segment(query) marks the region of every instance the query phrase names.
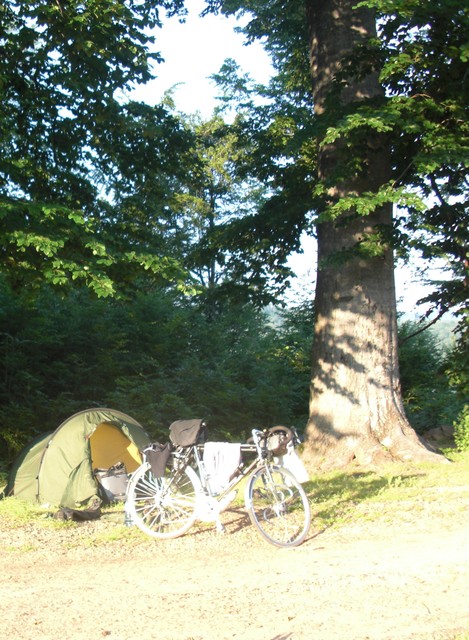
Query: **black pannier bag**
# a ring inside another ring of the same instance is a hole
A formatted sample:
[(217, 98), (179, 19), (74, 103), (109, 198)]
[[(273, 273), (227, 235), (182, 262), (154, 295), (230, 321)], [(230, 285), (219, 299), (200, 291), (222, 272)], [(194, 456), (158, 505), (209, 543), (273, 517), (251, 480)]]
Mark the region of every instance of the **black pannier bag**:
[(150, 465), (152, 473), (155, 477), (164, 477), (166, 465), (172, 449), (171, 443), (162, 444), (158, 443), (154, 443), (143, 450), (143, 452)]
[(184, 447), (196, 444), (203, 444), (206, 439), (206, 434), (207, 428), (204, 420), (196, 419), (191, 420), (180, 420), (173, 422), (170, 426), (170, 439), (173, 445)]

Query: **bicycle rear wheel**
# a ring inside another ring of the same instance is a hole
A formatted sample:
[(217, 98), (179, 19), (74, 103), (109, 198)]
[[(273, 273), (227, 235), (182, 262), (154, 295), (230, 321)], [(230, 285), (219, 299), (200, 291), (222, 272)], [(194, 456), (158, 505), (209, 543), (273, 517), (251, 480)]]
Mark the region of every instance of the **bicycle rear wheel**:
[(156, 538), (176, 538), (186, 533), (193, 524), (196, 517), (195, 510), (199, 481), (193, 469), (189, 467), (180, 470), (166, 469), (165, 477), (155, 477), (152, 472), (149, 463), (144, 463), (133, 475), (130, 480), (127, 494), (126, 505), (134, 524), (145, 533)]
[(246, 507), (251, 521), (265, 539), (271, 544), (281, 547), (293, 547), (302, 543), (308, 534), (311, 518), (310, 506), (304, 490), (301, 485), (289, 471), (283, 468), (269, 465), (262, 467), (253, 473), (246, 486), (245, 497)]

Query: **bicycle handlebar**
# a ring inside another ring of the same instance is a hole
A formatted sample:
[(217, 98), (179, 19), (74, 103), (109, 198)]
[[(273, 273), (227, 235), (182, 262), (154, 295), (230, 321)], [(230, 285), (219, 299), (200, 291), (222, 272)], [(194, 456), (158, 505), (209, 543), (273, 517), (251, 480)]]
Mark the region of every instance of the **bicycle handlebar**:
[[(267, 450), (271, 452), (274, 456), (279, 456), (285, 454), (287, 450), (287, 445), (292, 441), (294, 436), (293, 432), (290, 428), (282, 426), (276, 426), (262, 431), (257, 429), (252, 429), (253, 439), (258, 449), (265, 452)], [(269, 440), (273, 435), (278, 435), (278, 441), (275, 446), (269, 446)]]

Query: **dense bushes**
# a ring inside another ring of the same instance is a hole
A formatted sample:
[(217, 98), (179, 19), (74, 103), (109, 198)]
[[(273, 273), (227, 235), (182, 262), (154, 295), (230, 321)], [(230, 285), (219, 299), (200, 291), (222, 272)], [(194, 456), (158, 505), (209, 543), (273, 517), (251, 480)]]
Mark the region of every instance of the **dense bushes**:
[(454, 428), (454, 438), (456, 446), (459, 451), (469, 451), (469, 405), (465, 405), (464, 409), (461, 412), (458, 416), (456, 420), (453, 424)]
[(2, 369), (0, 383), (0, 430), (8, 458), (35, 433), (53, 429), (64, 419), (76, 411), (94, 406), (109, 406), (130, 414), (142, 423), (153, 436), (166, 436), (169, 423), (174, 419), (199, 416), (207, 418), (213, 434), (225, 437), (244, 437), (250, 427), (286, 423), (302, 427), (306, 422), (309, 364), (309, 342), (312, 330), (296, 326), (293, 311), (285, 323), (278, 314), (261, 313), (249, 306), (228, 306), (207, 318), (203, 307), (169, 293), (137, 294), (132, 301), (106, 301), (93, 299), (85, 291), (63, 299), (46, 289), (32, 301), (29, 297), (12, 298), (2, 291), (5, 300), (0, 317), (0, 353)]
[(455, 374), (462, 364), (458, 355), (459, 345), (455, 346), (454, 322), (446, 321), (437, 328), (418, 333), (419, 324), (409, 321), (403, 321), (400, 326), (400, 348), (399, 353), (402, 394), (408, 417), (413, 427), (422, 434), (432, 428), (452, 425), (463, 406), (464, 392)]
[(436, 426), (447, 403), (448, 384), (443, 372), (443, 354), (441, 345), (431, 333), (425, 332), (409, 338), (415, 329), (414, 323), (404, 321), (401, 325), (400, 336), (400, 363), (401, 385), (406, 412), (415, 429), (421, 432)]
[[(0, 458), (10, 459), (34, 434), (54, 429), (74, 412), (94, 406), (108, 406), (125, 412), (138, 419), (154, 437), (165, 438), (171, 421), (178, 418), (206, 417), (214, 437), (233, 439), (245, 438), (250, 427), (281, 423), (303, 428), (307, 420), (312, 322), (311, 306), (281, 311), (273, 309), (261, 312), (248, 305), (226, 305), (206, 313), (205, 306), (170, 292), (138, 293), (131, 301), (97, 300), (82, 290), (64, 299), (47, 289), (32, 297), (26, 292), (13, 296), (4, 287), (0, 292), (0, 440), (4, 450)], [(455, 364), (451, 350), (444, 349), (434, 333), (426, 332), (402, 342), (401, 369), (403, 395), (411, 423), (421, 434), (432, 427), (452, 424), (463, 407), (457, 384), (450, 385), (448, 367)], [(402, 323), (401, 338), (409, 336), (415, 328), (411, 323)]]

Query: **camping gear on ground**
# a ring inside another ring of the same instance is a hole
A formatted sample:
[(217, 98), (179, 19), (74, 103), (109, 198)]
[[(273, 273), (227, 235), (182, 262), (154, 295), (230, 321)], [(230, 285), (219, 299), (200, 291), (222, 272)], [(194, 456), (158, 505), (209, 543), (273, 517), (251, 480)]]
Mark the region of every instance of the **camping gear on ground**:
[(84, 522), (101, 518), (101, 511), (99, 501), (97, 505), (91, 508), (85, 509), (73, 509), (66, 507), (62, 507), (60, 510), (53, 514), (53, 518), (66, 521)]
[(55, 431), (41, 435), (25, 447), (13, 464), (7, 486), (4, 491), (5, 496), (13, 495), (28, 501), (53, 506), (74, 508), (81, 505), (85, 507), (94, 497), (103, 498), (93, 470), (98, 469), (108, 469), (120, 462), (125, 466), (127, 474), (135, 471), (141, 463), (140, 451), (150, 444), (150, 439), (141, 425), (134, 419), (118, 410), (103, 408), (80, 411), (64, 421)]
[(103, 496), (107, 502), (124, 501), (129, 477), (125, 466), (123, 462), (119, 462), (108, 469), (94, 469), (94, 474), (98, 483), (102, 489)]

